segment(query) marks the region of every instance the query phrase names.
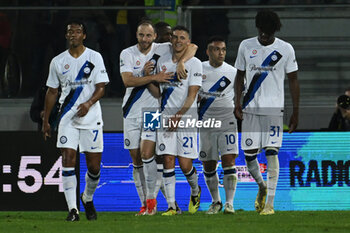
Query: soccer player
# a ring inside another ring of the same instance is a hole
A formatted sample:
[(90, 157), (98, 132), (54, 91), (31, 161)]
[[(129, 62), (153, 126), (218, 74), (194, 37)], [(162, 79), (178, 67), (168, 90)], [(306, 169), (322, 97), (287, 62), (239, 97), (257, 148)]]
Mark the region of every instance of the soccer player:
[(226, 198), (224, 213), (229, 214), (234, 214), (233, 201), (237, 183), (237, 171), (235, 165), (235, 159), (238, 154), (238, 142), (237, 123), (233, 113), (234, 109), (234, 105), (233, 101), (234, 95), (233, 86), (234, 80), (237, 70), (233, 67), (225, 62), (226, 50), (226, 44), (224, 39), (215, 35), (208, 40), (206, 52), (209, 58), (209, 61), (202, 62), (203, 70), (203, 78), (202, 87), (199, 92), (200, 99), (199, 114), (199, 120), (206, 120), (210, 119), (221, 120), (221, 128), (200, 128), (200, 154), (199, 158), (203, 163), (205, 181), (212, 198), (212, 202), (206, 214), (216, 214), (220, 212), (223, 206), (221, 200), (218, 187), (219, 181), (218, 175), (216, 170), (218, 161), (221, 156), (222, 166), (224, 173), (223, 182)]
[(48, 90), (46, 94), (45, 101), (43, 125), (42, 131), (45, 139), (51, 135), (49, 120), (51, 111), (56, 102), (59, 86), (62, 90), (59, 101), (61, 105), (59, 115), (59, 121), (57, 143), (57, 147), (60, 148), (62, 155), (62, 179), (65, 197), (68, 205), (69, 213), (66, 221), (79, 221), (79, 215), (77, 207), (76, 196), (77, 181), (75, 171), (77, 149), (85, 153), (87, 166), (88, 170), (85, 176), (86, 183), (84, 192), (81, 195), (81, 200), (85, 209), (86, 216), (88, 220), (96, 220), (97, 216), (93, 201), (94, 194), (100, 179), (100, 169), (101, 157), (103, 149), (103, 125), (101, 109), (99, 100), (104, 94), (105, 86), (109, 81), (103, 61), (102, 56), (97, 52), (85, 47), (83, 43), (86, 38), (86, 28), (84, 24), (78, 21), (72, 21), (67, 24), (66, 38), (69, 44), (69, 49), (52, 59), (50, 66), (49, 76), (47, 82)]
[(172, 31), (171, 26), (167, 23), (162, 21), (157, 23), (155, 25), (154, 24), (157, 35), (157, 37), (155, 41), (155, 42), (159, 43), (170, 42), (171, 40)]
[(157, 154), (164, 156), (164, 170), (163, 174), (168, 206), (168, 210), (161, 215), (169, 216), (176, 215), (175, 188), (175, 158), (177, 157), (180, 167), (191, 187), (191, 194), (189, 206), (189, 212), (194, 213), (199, 209), (201, 190), (198, 184), (198, 178), (196, 170), (192, 164), (192, 160), (197, 158), (197, 134), (196, 129), (177, 128), (179, 122), (193, 119), (197, 119), (197, 94), (202, 82), (202, 66), (200, 61), (194, 57), (185, 62), (185, 67), (188, 73), (187, 79), (179, 81), (177, 77), (176, 69), (178, 65), (178, 60), (185, 52), (190, 43), (189, 30), (182, 26), (177, 26), (173, 29), (172, 40), (171, 38), (173, 52), (160, 57), (157, 66), (157, 71), (162, 72), (166, 71), (175, 73), (170, 83), (161, 83), (159, 88), (153, 84), (148, 85), (154, 97), (161, 97), (161, 109), (162, 115), (169, 124), (169, 130), (162, 129), (158, 131), (157, 146)]
[[(279, 173), (279, 168), (278, 151), (282, 144), (283, 128), (284, 88), (284, 79), (287, 74), (293, 105), (293, 111), (289, 123), (289, 133), (291, 133), (296, 129), (298, 122), (299, 100), (299, 85), (297, 77), (297, 72), (298, 68), (293, 47), (288, 43), (280, 39), (275, 37), (275, 32), (280, 30), (281, 26), (279, 17), (275, 12), (268, 10), (258, 11), (255, 21), (258, 32), (258, 36), (242, 41), (239, 47), (235, 65), (237, 69), (237, 74), (235, 80), (235, 116), (239, 119), (243, 119), (242, 126), (242, 135), (241, 146), (244, 151), (246, 163), (249, 171), (259, 186), (259, 189), (255, 204), (256, 211), (262, 215), (267, 215), (274, 214), (274, 200)], [(267, 161), (267, 186), (265, 183), (261, 174), (256, 155), (264, 148)], [(243, 104), (240, 102), (243, 89), (244, 93)], [(244, 78), (246, 82), (246, 86), (244, 89)], [(265, 204), (267, 194), (267, 203)]]
[[(135, 45), (123, 50), (120, 55), (120, 69), (122, 78), (124, 83), (127, 88), (123, 101), (124, 131), (124, 148), (129, 150), (133, 163), (133, 176), (136, 188), (142, 205), (138, 215), (154, 215), (156, 212), (156, 199), (159, 189), (156, 185), (162, 183), (156, 181), (163, 178), (157, 174), (157, 166), (154, 155), (156, 136), (156, 132), (149, 130), (143, 130), (142, 117), (145, 110), (159, 107), (158, 100), (151, 95), (145, 84), (156, 82), (160, 83), (169, 81), (173, 73), (163, 71), (156, 74), (152, 74), (159, 58), (166, 54), (171, 54), (171, 43), (158, 44), (153, 42), (156, 36), (152, 22), (144, 21), (139, 24), (136, 34), (138, 43)], [(179, 61), (178, 71), (181, 77), (187, 77), (183, 62), (194, 56), (197, 46), (193, 45), (190, 48)]]

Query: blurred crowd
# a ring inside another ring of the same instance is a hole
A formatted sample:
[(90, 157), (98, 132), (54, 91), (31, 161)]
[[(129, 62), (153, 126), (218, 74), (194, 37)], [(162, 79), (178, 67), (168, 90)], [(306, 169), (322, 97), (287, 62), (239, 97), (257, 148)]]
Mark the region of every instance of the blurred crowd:
[[(107, 89), (107, 97), (122, 97), (124, 93), (124, 87), (119, 72), (119, 53), (125, 48), (136, 43), (135, 33), (137, 24), (141, 19), (150, 18), (156, 23), (160, 19), (159, 10), (121, 10), (49, 10), (0, 10), (0, 96), (5, 98), (18, 97), (32, 97), (40, 87), (41, 88), (47, 79), (49, 62), (52, 58), (61, 52), (66, 48), (64, 33), (66, 20), (72, 17), (82, 19), (87, 26), (88, 35), (85, 44), (92, 49), (99, 51), (102, 55), (111, 81)], [(345, 3), (349, 1), (335, 0), (309, 0), (305, 1), (295, 0), (290, 1), (282, 0), (143, 0), (39, 0), (23, 1), (1, 0), (0, 7), (17, 6), (47, 6), (70, 6), (74, 7), (83, 6), (171, 6), (171, 10), (165, 12), (165, 21), (172, 26), (176, 25), (177, 6), (182, 5), (188, 6), (239, 5), (292, 4), (334, 4)], [(192, 41), (198, 45), (199, 49), (196, 56), (200, 59), (206, 59), (204, 42), (203, 38), (213, 35), (220, 35), (227, 39), (229, 33), (228, 20), (226, 16), (227, 10), (213, 10), (193, 11), (192, 22), (193, 26)]]

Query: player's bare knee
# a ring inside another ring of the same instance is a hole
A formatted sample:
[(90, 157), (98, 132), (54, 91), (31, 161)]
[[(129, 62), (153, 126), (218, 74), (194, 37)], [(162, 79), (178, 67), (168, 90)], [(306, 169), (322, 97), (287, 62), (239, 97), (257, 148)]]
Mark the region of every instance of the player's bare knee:
[(71, 149), (63, 149), (61, 150), (62, 154), (62, 163), (63, 167), (75, 167), (76, 161), (76, 151), (75, 151)]
[(235, 159), (237, 156), (237, 154), (226, 154), (228, 155), (223, 155), (221, 158), (222, 162), (222, 166), (223, 168), (226, 167), (230, 167), (235, 166)]
[(217, 162), (218, 161), (212, 160), (210, 161), (203, 161), (203, 166), (204, 170), (208, 173), (212, 172), (216, 170)]
[(141, 166), (143, 164), (141, 159), (140, 150), (138, 149), (130, 149), (129, 151), (133, 164), (137, 166)]
[(141, 159), (147, 160), (153, 157), (154, 156), (154, 152), (152, 151), (153, 152), (149, 151), (145, 150), (146, 151), (141, 151)]
[(163, 161), (164, 169), (171, 169), (175, 167), (175, 158), (174, 156), (166, 155), (162, 158), (164, 159)]

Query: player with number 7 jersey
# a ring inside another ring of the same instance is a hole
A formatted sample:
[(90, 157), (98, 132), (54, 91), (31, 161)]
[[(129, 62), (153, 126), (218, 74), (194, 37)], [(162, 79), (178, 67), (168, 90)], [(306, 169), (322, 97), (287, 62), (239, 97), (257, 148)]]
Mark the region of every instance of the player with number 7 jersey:
[(77, 183), (75, 170), (76, 162), (76, 156), (78, 149), (85, 154), (88, 171), (86, 172), (85, 179), (86, 183), (84, 192), (81, 195), (81, 200), (84, 207), (86, 216), (88, 220), (97, 220), (97, 214), (93, 202), (93, 196), (100, 179), (100, 166), (103, 147), (103, 125), (101, 109), (99, 100), (104, 94), (105, 86), (109, 81), (103, 61), (102, 56), (97, 52), (85, 47), (83, 42), (86, 37), (86, 26), (81, 22), (75, 20), (67, 23), (66, 34), (66, 38), (69, 44), (69, 49), (51, 60), (49, 75), (47, 82), (48, 90), (45, 98), (44, 117), (42, 130), (45, 139), (51, 136), (50, 125), (48, 121), (52, 109), (57, 99), (58, 88), (61, 88), (59, 119), (57, 142), (57, 147), (60, 148), (62, 155), (62, 181), (66, 200), (69, 212), (66, 221), (79, 221), (79, 212), (77, 206), (76, 193)]

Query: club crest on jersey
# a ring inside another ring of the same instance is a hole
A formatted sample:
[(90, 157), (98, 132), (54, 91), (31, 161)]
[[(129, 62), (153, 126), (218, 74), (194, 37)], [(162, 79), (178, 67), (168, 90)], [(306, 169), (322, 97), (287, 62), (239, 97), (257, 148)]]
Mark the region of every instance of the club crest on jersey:
[(245, 143), (247, 146), (251, 146), (253, 143), (253, 142), (251, 138), (247, 138), (245, 142)]
[(61, 144), (65, 144), (67, 141), (67, 137), (65, 136), (61, 136), (60, 138), (60, 142)]
[(70, 66), (68, 65), (70, 64), (67, 64), (63, 67), (67, 70), (68, 70)]
[(159, 145), (159, 149), (160, 151), (164, 151), (166, 147), (163, 143)]
[(138, 59), (136, 62), (137, 67), (138, 66), (140, 65), (140, 61)]
[(257, 50), (254, 49), (252, 52), (253, 55), (256, 55), (257, 54)]
[(207, 156), (206, 152), (202, 151), (200, 153), (200, 157), (203, 158), (205, 158)]
[(89, 78), (91, 73), (95, 66), (91, 62), (87, 62), (84, 68), (83, 67), (83, 71), (84, 73), (83, 78), (87, 79)]
[(206, 80), (206, 75), (204, 73), (202, 76), (203, 81), (205, 78)]

